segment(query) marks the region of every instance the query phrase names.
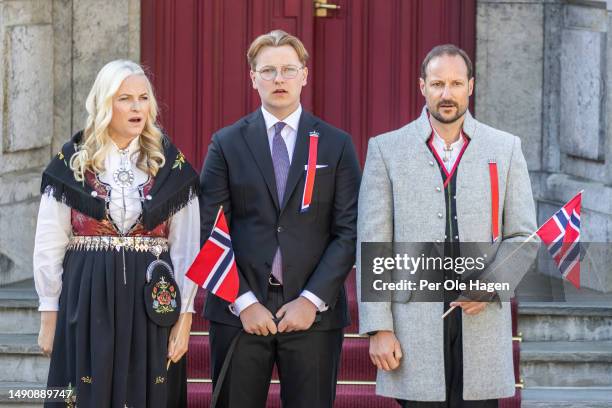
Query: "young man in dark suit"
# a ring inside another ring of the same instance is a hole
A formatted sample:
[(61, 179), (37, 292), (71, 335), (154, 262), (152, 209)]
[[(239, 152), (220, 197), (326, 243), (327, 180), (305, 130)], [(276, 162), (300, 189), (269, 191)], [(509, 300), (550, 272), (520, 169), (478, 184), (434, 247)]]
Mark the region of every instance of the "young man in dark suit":
[[(219, 205), (223, 206), (228, 221), (240, 277), (239, 298), (231, 305), (214, 296), (208, 296), (204, 316), (211, 321), (210, 333), (212, 373), (215, 387), (222, 387), (218, 407), (265, 407), (273, 366), (277, 365), (280, 379), (283, 407), (332, 407), (344, 329), (350, 323), (344, 282), (354, 263), (358, 190), (360, 182), (360, 168), (350, 136), (302, 109), (300, 102), (301, 89), (308, 83), (308, 53), (299, 39), (279, 29), (259, 37), (252, 43), (247, 54), (253, 88), (259, 92), (262, 107), (213, 135), (201, 176), (202, 237), (209, 236)], [(241, 337), (233, 352), (227, 373), (221, 384), (218, 377), (232, 341), (238, 333)]]

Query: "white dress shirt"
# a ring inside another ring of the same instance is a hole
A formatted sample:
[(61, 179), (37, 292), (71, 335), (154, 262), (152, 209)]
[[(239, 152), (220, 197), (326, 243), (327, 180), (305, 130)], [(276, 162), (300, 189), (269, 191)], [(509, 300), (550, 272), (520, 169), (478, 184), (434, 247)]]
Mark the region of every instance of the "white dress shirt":
[[(286, 126), (281, 130), (281, 134), (286, 144), (290, 162), (291, 164), (297, 137), (297, 132), (302, 111), (301, 104), (297, 109), (283, 120)], [(236, 299), (235, 303), (230, 305), (230, 309), (235, 315), (239, 315), (243, 310), (254, 303), (259, 302), (252, 291), (248, 291)], [(273, 140), (275, 133), (274, 125), (281, 121), (268, 111), (262, 106), (261, 108), (267, 131), (268, 138), (271, 154), (272, 152)], [(313, 293), (307, 290), (303, 290), (300, 295), (313, 303), (321, 313), (327, 311), (328, 307), (325, 302)]]
[[(63, 260), (72, 232), (70, 207), (56, 200), (48, 194), (42, 194), (36, 230), (33, 260), (35, 285), (39, 298), (39, 311), (59, 311), (59, 299), (62, 287)], [(200, 249), (200, 220), (198, 199), (196, 197), (169, 219), (169, 234), (168, 239), (170, 256), (174, 269), (175, 277), (180, 289), (182, 303), (181, 312), (194, 312), (193, 305), (187, 308), (188, 298), (195, 284), (184, 276)], [(142, 212), (142, 208), (138, 188), (124, 188), (126, 210), (124, 216), (122, 188), (114, 182), (112, 173), (120, 167), (122, 158), (120, 150), (113, 144), (105, 160), (105, 171), (99, 175), (99, 180), (111, 186), (110, 218), (121, 231), (126, 232), (134, 225)], [(147, 182), (148, 175), (136, 167), (137, 153), (139, 148), (138, 137), (127, 146), (135, 178), (133, 185), (138, 186)]]
[[(449, 174), (453, 168), (456, 161), (465, 143), (465, 138), (461, 130), (459, 139), (455, 142), (450, 145), (451, 148), (449, 160), (443, 162)], [(433, 146), (436, 152), (441, 159), (442, 159), (449, 154), (443, 150), (445, 149), (446, 143), (443, 138), (439, 135), (434, 128)]]

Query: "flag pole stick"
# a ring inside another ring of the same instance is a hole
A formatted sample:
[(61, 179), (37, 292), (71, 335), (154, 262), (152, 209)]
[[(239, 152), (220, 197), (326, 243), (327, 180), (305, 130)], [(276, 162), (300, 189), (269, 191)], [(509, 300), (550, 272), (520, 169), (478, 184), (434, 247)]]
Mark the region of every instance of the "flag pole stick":
[[(493, 270), (487, 272), (487, 274), (491, 274), (493, 272), (509, 259), (523, 246), (537, 235), (537, 232), (539, 229), (534, 232), (524, 241), (511, 253), (503, 260), (493, 268)], [(441, 319), (443, 319), (451, 313), (458, 306), (451, 306), (441, 317)]]
[[(191, 307), (198, 289), (198, 285), (194, 284), (191, 291), (188, 299), (187, 306), (185, 309), (187, 312), (185, 313), (189, 313), (188, 311)], [(223, 210), (223, 206), (221, 205), (217, 213), (215, 220), (213, 224), (213, 230)], [(179, 318), (180, 322), (179, 321), (178, 333), (181, 333), (182, 328), (184, 324), (184, 320)], [(167, 370), (168, 370), (172, 362), (171, 358), (168, 358), (167, 363)], [(176, 345), (177, 340), (176, 336), (172, 344)]]

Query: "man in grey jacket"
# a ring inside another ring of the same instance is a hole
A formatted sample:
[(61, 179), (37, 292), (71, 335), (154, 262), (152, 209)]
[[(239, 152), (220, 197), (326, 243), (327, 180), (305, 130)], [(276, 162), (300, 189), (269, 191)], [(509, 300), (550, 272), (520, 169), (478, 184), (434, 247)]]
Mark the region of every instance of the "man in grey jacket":
[[(493, 270), (509, 257), (520, 242), (527, 240), (536, 229), (535, 210), (529, 177), (519, 138), (476, 121), (468, 111), (469, 98), (473, 90), (472, 62), (464, 51), (450, 44), (433, 48), (421, 64), (420, 88), (427, 105), (417, 120), (397, 130), (370, 139), (359, 198), (358, 221), (358, 285), (360, 332), (370, 334), (370, 358), (378, 369), (376, 394), (396, 398), (404, 407), (497, 408), (497, 399), (514, 395), (514, 384), (510, 306), (508, 302), (453, 301), (419, 302), (393, 297), (387, 301), (367, 302), (361, 298), (362, 274), (370, 273), (361, 262), (362, 242), (440, 242), (450, 245), (461, 242), (485, 243), (495, 256), (487, 268)], [(526, 270), (514, 270), (502, 279), (519, 280)], [(457, 306), (444, 320), (440, 317), (450, 306)]]

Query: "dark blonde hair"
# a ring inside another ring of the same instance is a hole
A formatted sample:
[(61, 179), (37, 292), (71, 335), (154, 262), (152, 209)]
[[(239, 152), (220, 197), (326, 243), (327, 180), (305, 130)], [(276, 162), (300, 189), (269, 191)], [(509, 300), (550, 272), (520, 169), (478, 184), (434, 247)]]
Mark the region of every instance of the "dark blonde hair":
[(302, 65), (305, 66), (309, 58), (309, 54), (301, 41), (296, 37), (282, 30), (274, 30), (268, 33), (258, 36), (251, 44), (247, 52), (247, 57), (248, 63), (252, 70), (256, 70), (256, 59), (262, 48), (267, 47), (278, 47), (286, 45), (290, 46), (295, 50)]

